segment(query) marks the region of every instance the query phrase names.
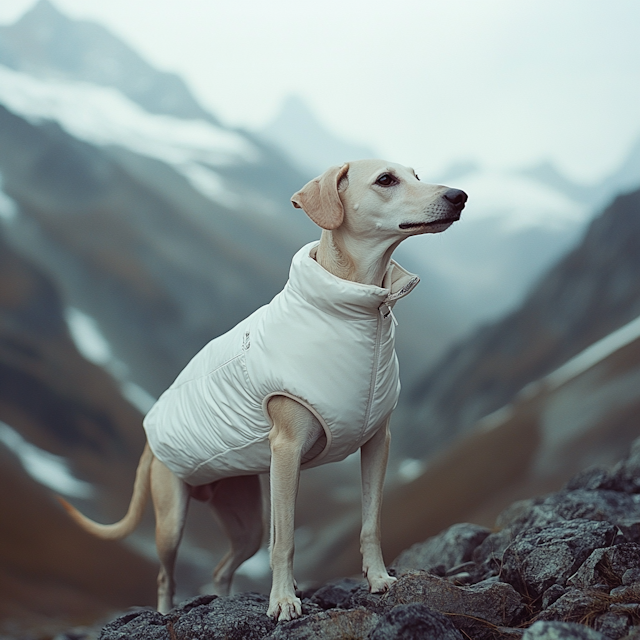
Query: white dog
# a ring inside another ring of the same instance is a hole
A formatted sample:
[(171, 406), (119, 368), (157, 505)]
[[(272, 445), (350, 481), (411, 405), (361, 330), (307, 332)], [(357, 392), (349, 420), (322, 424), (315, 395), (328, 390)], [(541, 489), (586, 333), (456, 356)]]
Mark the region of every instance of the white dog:
[(231, 549), (213, 573), (217, 594), (228, 594), (234, 571), (259, 549), (263, 537), (259, 474), (271, 473), (271, 563), (273, 578), (268, 614), (278, 620), (289, 620), (302, 614), (293, 576), (295, 502), (301, 469), (342, 459), (360, 448), (362, 469), (362, 513), (361, 548), (364, 572), (372, 592), (384, 592), (396, 580), (387, 573), (380, 547), (380, 510), (390, 437), (387, 423), (399, 395), (398, 365), (394, 349), (394, 303), (412, 290), (419, 280), (390, 259), (395, 248), (409, 236), (443, 231), (458, 219), (468, 197), (463, 191), (421, 183), (412, 169), (380, 160), (362, 160), (329, 169), (293, 196), (291, 201), (323, 229), (320, 241), (303, 247), (293, 258), (289, 281), (273, 301), (209, 344), (195, 356), (144, 419), (148, 441), (138, 467), (131, 503), (124, 519), (114, 525), (98, 525), (64, 502), (72, 517), (87, 530), (103, 538), (124, 538), (138, 525), (150, 490), (156, 515), (156, 540), (161, 566), (158, 582), (158, 610), (165, 613), (173, 607), (173, 570), (190, 497), (210, 502), (230, 538)]

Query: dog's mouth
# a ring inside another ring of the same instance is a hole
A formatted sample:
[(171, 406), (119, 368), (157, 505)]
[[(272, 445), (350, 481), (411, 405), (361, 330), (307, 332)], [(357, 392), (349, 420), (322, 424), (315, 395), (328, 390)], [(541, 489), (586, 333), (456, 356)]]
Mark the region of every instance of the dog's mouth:
[(455, 217), (449, 217), (436, 220), (428, 222), (413, 222), (401, 223), (399, 226), (400, 229), (425, 228), (439, 226), (445, 224), (451, 224), (459, 220), (459, 215)]

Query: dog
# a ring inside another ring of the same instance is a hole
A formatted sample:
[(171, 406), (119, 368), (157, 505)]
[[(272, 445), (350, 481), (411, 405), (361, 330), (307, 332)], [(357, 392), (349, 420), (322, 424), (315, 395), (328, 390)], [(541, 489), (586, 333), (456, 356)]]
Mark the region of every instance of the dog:
[(268, 615), (281, 622), (302, 615), (293, 574), (295, 503), (301, 469), (340, 460), (360, 448), (362, 472), (362, 524), (360, 540), (364, 574), (373, 593), (385, 592), (395, 580), (385, 568), (380, 543), (380, 509), (390, 441), (389, 419), (399, 394), (398, 366), (394, 348), (395, 322), (392, 309), (397, 300), (408, 294), (420, 280), (390, 259), (394, 250), (404, 239), (421, 234), (442, 232), (459, 219), (468, 197), (462, 190), (422, 183), (413, 169), (381, 160), (361, 160), (330, 168), (291, 197), (293, 206), (302, 209), (322, 230), (320, 241), (304, 246), (293, 259), (289, 280), (281, 293), (226, 334), (210, 342), (192, 360), (144, 418), (147, 442), (137, 469), (132, 498), (126, 516), (116, 524), (96, 524), (62, 500), (71, 517), (86, 530), (105, 539), (119, 539), (131, 533), (139, 523), (150, 492), (156, 517), (156, 543), (161, 566), (158, 578), (158, 610), (166, 614), (173, 606), (175, 561), (190, 498), (206, 501), (212, 506), (230, 540), (230, 549), (214, 571), (214, 590), (220, 595), (228, 595), (234, 571), (260, 548), (263, 536), (260, 474), (270, 473), (271, 505), (270, 558), (272, 578)]

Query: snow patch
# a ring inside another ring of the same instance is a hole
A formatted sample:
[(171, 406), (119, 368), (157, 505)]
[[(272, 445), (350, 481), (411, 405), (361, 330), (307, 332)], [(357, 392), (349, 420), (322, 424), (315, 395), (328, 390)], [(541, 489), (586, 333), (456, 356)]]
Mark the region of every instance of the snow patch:
[(65, 458), (52, 454), (39, 448), (25, 440), (19, 433), (4, 422), (0, 421), (0, 441), (17, 456), (25, 470), (32, 478), (56, 492), (69, 497), (86, 498), (93, 496), (93, 489), (90, 484), (76, 479), (71, 472)]
[(407, 483), (411, 482), (423, 474), (427, 466), (425, 461), (411, 458), (407, 458), (400, 463), (397, 474), (398, 479), (403, 483)]
[(114, 356), (110, 343), (102, 333), (95, 319), (78, 309), (70, 306), (65, 312), (66, 321), (72, 338), (78, 350), (86, 359), (103, 368), (119, 381), (122, 394), (128, 401), (142, 413), (146, 414), (157, 400), (144, 389), (135, 383), (128, 379), (128, 366)]
[(542, 227), (554, 229), (560, 229), (582, 225), (590, 216), (592, 212), (588, 206), (580, 204), (556, 190), (525, 177), (506, 171), (482, 170), (458, 178), (451, 186), (462, 189), (471, 196), (462, 218), (472, 217), (476, 219), (500, 218), (504, 232), (513, 233), (524, 229)]
[(640, 337), (640, 316), (632, 321), (593, 344), (546, 377), (547, 381), (552, 389), (559, 387), (592, 367), (617, 351)]
[(241, 203), (240, 198), (226, 188), (223, 180), (220, 175), (211, 169), (195, 163), (190, 163), (181, 167), (181, 171), (194, 188), (210, 199), (231, 208), (238, 208)]
[[(145, 156), (153, 157), (173, 166), (188, 178), (203, 165), (219, 166), (256, 161), (259, 157), (259, 150), (240, 134), (226, 130), (203, 120), (186, 120), (171, 116), (150, 114), (114, 89), (81, 82), (37, 78), (13, 71), (0, 64), (0, 101), (12, 111), (34, 122), (53, 120), (72, 136), (96, 145), (118, 145)], [(233, 194), (227, 192), (220, 177), (216, 189), (205, 188), (196, 180), (194, 184), (205, 196), (225, 204)]]
[(101, 366), (106, 366), (112, 361), (113, 357), (112, 351), (108, 342), (101, 332), (96, 321), (91, 317), (78, 309), (73, 307), (68, 307), (65, 312), (67, 325), (76, 346), (82, 355), (88, 360)]

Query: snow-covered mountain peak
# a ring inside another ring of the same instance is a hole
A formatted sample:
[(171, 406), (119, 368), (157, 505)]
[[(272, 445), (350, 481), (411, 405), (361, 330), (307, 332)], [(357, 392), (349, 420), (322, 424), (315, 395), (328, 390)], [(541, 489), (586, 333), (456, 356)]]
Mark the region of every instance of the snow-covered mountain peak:
[(115, 89), (88, 83), (68, 80), (41, 79), (0, 66), (0, 102), (10, 110), (32, 121), (52, 120), (56, 122), (72, 136), (96, 145), (119, 145), (140, 154), (158, 159), (177, 168), (201, 191), (224, 204), (232, 204), (232, 194), (226, 194), (223, 182), (211, 168), (230, 164), (255, 162), (259, 156), (259, 150), (240, 134), (223, 128), (205, 120), (183, 119), (167, 115), (150, 114)]
[(451, 186), (465, 190), (470, 196), (468, 205), (465, 212), (465, 218), (471, 218), (475, 220), (500, 219), (500, 227), (506, 232), (521, 231), (528, 228), (541, 228), (562, 230), (566, 228), (580, 226), (590, 218), (591, 209), (588, 205), (570, 198), (564, 193), (514, 172), (486, 169), (479, 169), (458, 178)]
[(280, 149), (302, 168), (314, 176), (321, 173), (330, 166), (352, 160), (375, 157), (376, 153), (367, 147), (346, 141), (329, 131), (321, 122), (302, 98), (292, 95), (285, 100), (280, 111), (273, 121), (258, 134)]
[(62, 13), (48, 0), (40, 0), (13, 25), (0, 26), (0, 64), (36, 77), (82, 81), (116, 89), (151, 113), (171, 115), (183, 118), (204, 119), (217, 124), (217, 119), (199, 104), (181, 78), (174, 74), (155, 69), (126, 44), (102, 25), (90, 22), (71, 19)]

